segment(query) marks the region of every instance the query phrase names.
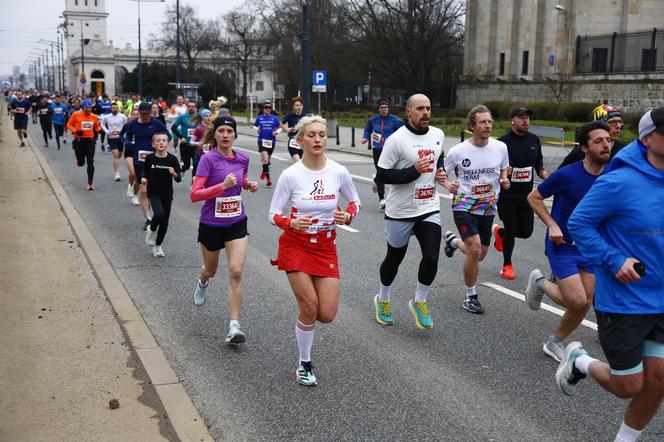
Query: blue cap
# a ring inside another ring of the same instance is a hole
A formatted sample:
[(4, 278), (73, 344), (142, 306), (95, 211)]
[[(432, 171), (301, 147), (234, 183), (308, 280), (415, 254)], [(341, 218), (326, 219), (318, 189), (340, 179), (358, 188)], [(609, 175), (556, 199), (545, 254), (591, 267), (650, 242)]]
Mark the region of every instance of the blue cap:
[(84, 99), (81, 104), (81, 107), (92, 107), (93, 105), (92, 101), (89, 99)]
[(205, 109), (200, 112), (201, 117), (203, 117), (208, 116), (212, 114), (210, 110), (206, 109)]

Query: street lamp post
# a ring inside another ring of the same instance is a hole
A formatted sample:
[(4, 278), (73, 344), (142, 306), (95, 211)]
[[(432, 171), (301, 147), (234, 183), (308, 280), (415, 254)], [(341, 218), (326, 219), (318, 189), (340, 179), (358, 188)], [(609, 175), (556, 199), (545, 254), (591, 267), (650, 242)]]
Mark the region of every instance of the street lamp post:
[(176, 0), (176, 85), (177, 93), (179, 93), (181, 79), (180, 72), (180, 17), (179, 0)]
[(57, 42), (49, 40), (44, 39), (40, 39), (38, 43), (49, 45), (51, 52), (51, 70), (49, 78), (52, 79), (52, 84), (50, 81), (48, 89), (52, 91), (57, 88), (55, 78), (55, 64), (54, 51), (53, 46), (58, 44)]
[(310, 100), (311, 83), (309, 75), (311, 70), (310, 65), (310, 38), (308, 16), (308, 0), (302, 0), (302, 33), (300, 37), (301, 39), (301, 91), (304, 103), (303, 104), (303, 111), (305, 115), (309, 112)]
[(129, 0), (137, 2), (138, 22), (138, 68), (137, 66), (138, 93), (139, 97), (142, 97), (143, 93), (142, 62), (142, 54), (141, 31), (141, 27), (140, 8), (141, 2), (163, 2), (166, 0)]

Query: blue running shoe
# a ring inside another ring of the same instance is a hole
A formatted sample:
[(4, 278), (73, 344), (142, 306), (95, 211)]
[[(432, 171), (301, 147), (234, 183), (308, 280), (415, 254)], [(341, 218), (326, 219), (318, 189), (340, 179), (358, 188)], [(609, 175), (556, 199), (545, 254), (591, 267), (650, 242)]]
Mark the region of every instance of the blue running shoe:
[(196, 306), (200, 306), (204, 305), (206, 298), (206, 296), (205, 291), (209, 283), (209, 281), (204, 285), (202, 285), (200, 279), (199, 279), (197, 283), (196, 287), (193, 293), (193, 301)]
[(469, 296), (465, 298), (462, 305), (465, 310), (471, 313), (480, 314), (484, 314), (484, 309), (482, 305), (479, 301), (477, 295), (472, 295), (474, 296)]
[(555, 378), (558, 386), (565, 395), (572, 396), (578, 393), (578, 382), (586, 377), (586, 375), (580, 372), (574, 365), (576, 358), (587, 353), (583, 348), (580, 342), (571, 342), (565, 349), (565, 352), (561, 361), (556, 371)]
[(376, 320), (380, 325), (387, 326), (391, 326), (394, 324), (393, 317), (391, 310), (391, 305), (390, 301), (379, 300), (379, 295), (374, 296), (374, 303), (376, 315)]
[(427, 306), (426, 300), (422, 301), (415, 301), (411, 299), (408, 304), (410, 310), (415, 318), (416, 326), (421, 329), (430, 329), (433, 327), (433, 323), (430, 317), (429, 312)]

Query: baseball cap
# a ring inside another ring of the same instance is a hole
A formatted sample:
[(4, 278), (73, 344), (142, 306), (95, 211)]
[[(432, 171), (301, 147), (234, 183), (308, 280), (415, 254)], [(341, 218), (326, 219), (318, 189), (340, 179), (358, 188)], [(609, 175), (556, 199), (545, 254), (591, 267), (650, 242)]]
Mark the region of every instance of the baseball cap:
[(642, 139), (646, 136), (653, 132), (657, 132), (664, 135), (664, 107), (660, 107), (651, 110), (645, 113), (640, 119), (638, 129), (639, 139)]
[(515, 117), (518, 116), (525, 114), (529, 116), (532, 116), (532, 111), (526, 108), (521, 106), (521, 107), (514, 108), (510, 113), (509, 116), (510, 119)]
[(84, 99), (81, 103), (81, 107), (92, 107), (93, 105), (92, 101), (89, 99)]
[(138, 107), (139, 113), (151, 113), (151, 104), (146, 102), (141, 102)]

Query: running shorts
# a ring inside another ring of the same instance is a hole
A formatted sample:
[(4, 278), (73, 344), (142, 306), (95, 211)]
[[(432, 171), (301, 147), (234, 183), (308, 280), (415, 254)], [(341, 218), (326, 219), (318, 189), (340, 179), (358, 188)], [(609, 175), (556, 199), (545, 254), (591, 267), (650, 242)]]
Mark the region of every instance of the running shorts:
[(664, 314), (618, 314), (596, 311), (599, 338), (601, 346), (609, 363), (613, 375), (628, 375), (643, 372), (643, 357), (664, 358)]
[(109, 138), (108, 141), (109, 148), (112, 150), (119, 150), (120, 153), (122, 153), (124, 149), (123, 143), (121, 138)]
[(408, 245), (409, 240), (412, 235), (414, 235), (414, 228), (417, 223), (422, 222), (428, 222), (436, 224), (440, 226), (441, 225), (440, 216), (440, 212), (430, 214), (427, 218), (420, 221), (403, 221), (392, 219), (386, 219), (384, 224), (385, 236), (389, 245), (395, 248), (402, 248)]
[(26, 130), (27, 128), (27, 120), (23, 121), (19, 121), (15, 119), (14, 120), (14, 129), (17, 130)]
[(480, 215), (464, 211), (453, 211), (453, 218), (460, 234), (462, 240), (463, 240), (474, 235), (479, 235), (481, 244), (488, 247), (491, 243), (492, 232), (491, 231), (494, 215)]
[(575, 246), (563, 245), (561, 246), (547, 246), (545, 252), (549, 262), (553, 274), (559, 279), (564, 279), (568, 277), (579, 273), (579, 268), (594, 274), (594, 268), (592, 262), (584, 258)]
[(198, 236), (198, 242), (204, 246), (209, 251), (213, 252), (225, 248), (225, 243), (231, 241), (243, 238), (248, 235), (247, 226), (247, 216), (245, 218), (227, 227), (215, 226), (211, 226), (203, 223), (199, 223)]

